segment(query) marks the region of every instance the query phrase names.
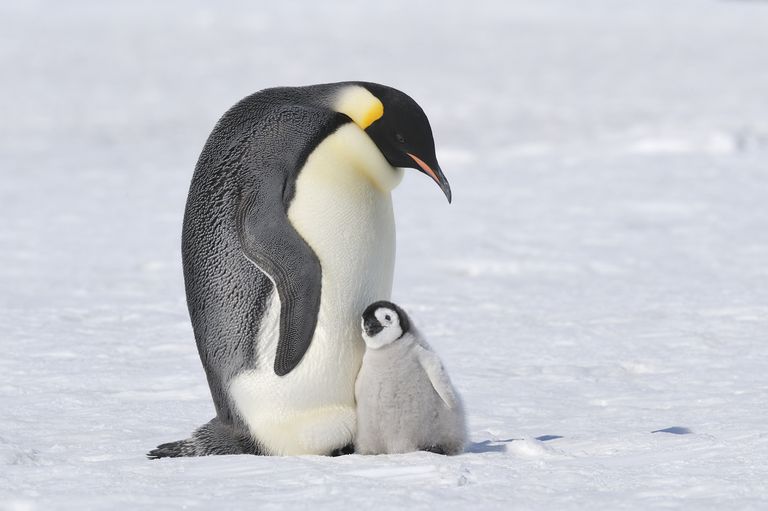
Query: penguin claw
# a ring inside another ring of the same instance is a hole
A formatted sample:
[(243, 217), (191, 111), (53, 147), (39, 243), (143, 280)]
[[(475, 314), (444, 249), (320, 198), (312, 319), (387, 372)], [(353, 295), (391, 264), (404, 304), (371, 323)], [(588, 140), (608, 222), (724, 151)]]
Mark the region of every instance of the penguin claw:
[(338, 456), (354, 454), (355, 453), (355, 449), (353, 444), (349, 444), (345, 446), (334, 450), (330, 454), (331, 457), (338, 457)]
[(445, 449), (441, 446), (437, 445), (433, 445), (435, 446), (431, 446), (420, 449), (423, 451), (429, 452), (440, 455), (447, 455), (446, 449)]

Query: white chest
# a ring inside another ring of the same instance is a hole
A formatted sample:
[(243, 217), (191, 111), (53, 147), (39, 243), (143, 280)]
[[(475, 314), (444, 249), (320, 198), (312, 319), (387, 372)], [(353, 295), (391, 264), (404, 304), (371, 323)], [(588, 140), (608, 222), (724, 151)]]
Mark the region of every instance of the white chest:
[[(276, 293), (272, 295), (269, 309), (263, 318), (257, 342), (257, 368), (237, 376), (230, 384), (230, 396), (255, 438), (274, 454), (322, 454), (351, 442), (356, 428), (355, 417), (354, 384), (365, 347), (360, 335), (360, 315), (369, 302), (390, 298), (395, 256), (395, 229), (389, 185), (396, 186), (401, 172), (374, 158), (383, 158), (364, 133), (354, 125), (327, 138), (309, 157), (296, 182), (296, 193), (287, 214), (291, 223), (317, 255), (322, 267), (321, 298), (316, 330), (308, 351), (297, 367), (286, 376), (280, 377), (272, 371), (279, 332), (279, 300)], [(382, 168), (370, 169), (371, 159)], [(373, 151), (372, 155), (359, 154), (366, 151)]]

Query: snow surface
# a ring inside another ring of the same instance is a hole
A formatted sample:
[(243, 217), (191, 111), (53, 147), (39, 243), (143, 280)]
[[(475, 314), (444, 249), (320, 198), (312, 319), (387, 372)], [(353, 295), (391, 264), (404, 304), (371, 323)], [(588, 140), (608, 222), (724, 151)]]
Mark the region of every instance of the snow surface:
[[(94, 2), (4, 1), (0, 6), (0, 348), (0, 507), (7, 509), (309, 508), (314, 509), (767, 509), (768, 496), (768, 3), (756, 1), (541, 1), (448, 3), (326, 1), (310, 3)], [(426, 177), (410, 172), (395, 195), (399, 239), (395, 293), (444, 360), (467, 405), (472, 442), (466, 454), (449, 458), (426, 453), (371, 457), (218, 457), (148, 461), (143, 454), (161, 442), (183, 438), (214, 415), (186, 313), (179, 249), (181, 222), (187, 187), (199, 150), (218, 117), (236, 100), (262, 87), (364, 78), (397, 86), (417, 99), (431, 117), (443, 168), (455, 192), (452, 206)]]

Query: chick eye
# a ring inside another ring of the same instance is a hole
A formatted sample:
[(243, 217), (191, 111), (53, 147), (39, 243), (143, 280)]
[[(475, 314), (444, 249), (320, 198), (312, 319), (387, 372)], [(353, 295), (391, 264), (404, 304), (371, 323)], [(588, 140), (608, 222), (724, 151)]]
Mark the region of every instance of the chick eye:
[(385, 315), (385, 320), (390, 321), (391, 319), (390, 315)]
[(398, 143), (402, 144), (405, 143), (405, 137), (399, 133), (397, 133), (396, 132), (395, 137)]

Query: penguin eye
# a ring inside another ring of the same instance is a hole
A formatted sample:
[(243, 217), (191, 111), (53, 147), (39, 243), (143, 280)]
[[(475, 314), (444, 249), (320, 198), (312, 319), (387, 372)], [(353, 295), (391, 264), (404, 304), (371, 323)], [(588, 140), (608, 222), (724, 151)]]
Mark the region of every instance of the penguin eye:
[(385, 315), (385, 320), (390, 321), (391, 319), (390, 315)]
[(399, 133), (397, 133), (396, 132), (395, 137), (398, 143), (403, 144), (405, 143), (405, 137)]

